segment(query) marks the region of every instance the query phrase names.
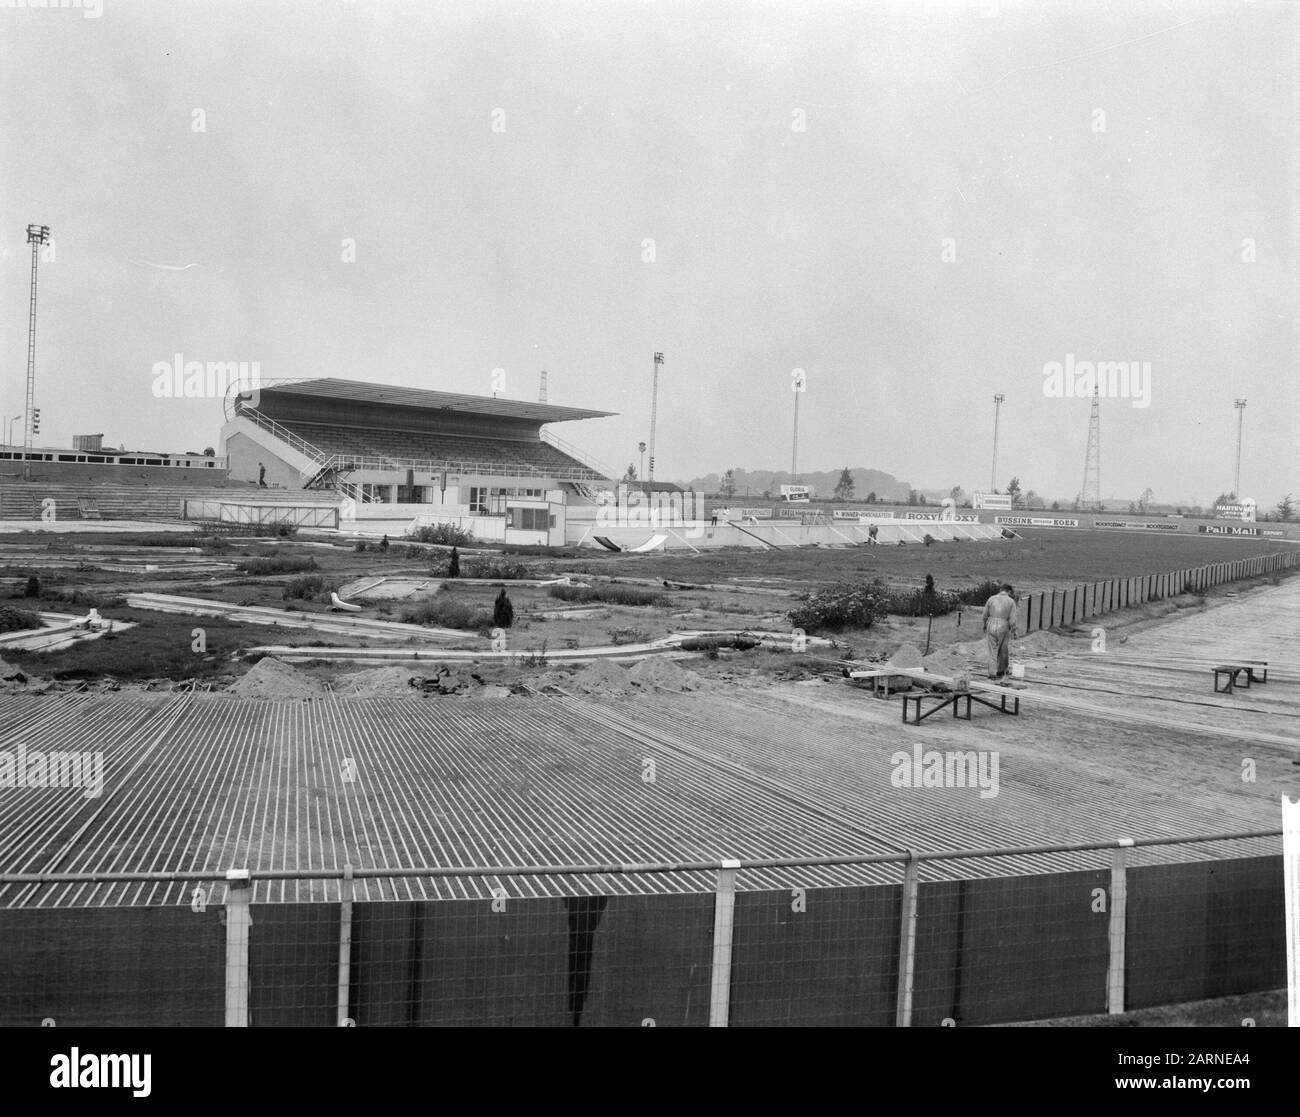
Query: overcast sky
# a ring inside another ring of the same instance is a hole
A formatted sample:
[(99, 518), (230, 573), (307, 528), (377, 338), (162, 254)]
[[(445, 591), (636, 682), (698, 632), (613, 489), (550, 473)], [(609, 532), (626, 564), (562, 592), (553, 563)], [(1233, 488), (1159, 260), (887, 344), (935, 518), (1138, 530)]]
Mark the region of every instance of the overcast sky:
[(198, 449), (218, 441), (220, 402), (154, 398), (152, 368), (160, 360), (259, 361), (262, 378), (329, 376), (490, 395), (493, 369), (505, 369), (505, 395), (532, 400), (546, 368), (551, 402), (616, 411), (620, 417), (557, 427), (557, 432), (621, 471), (648, 435), (653, 351), (663, 350), (656, 477), (681, 479), (730, 467), (789, 469), (795, 368), (808, 378), (800, 404), (800, 468), (877, 467), (921, 487), (988, 486), (995, 393), (1004, 393), (998, 471), (1049, 497), (1072, 498), (1082, 485), (1089, 401), (1045, 395), (1044, 366), (1065, 360), (1150, 362), (1150, 399), (1101, 400), (1102, 489), (1106, 496), (1208, 501), (1233, 483), (1237, 397), (1247, 398), (1241, 489), (1264, 505), (1300, 488), (1300, 389), (1296, 361), (1296, 4), (1259, 2), (851, 4), (612, 3), (166, 2), (103, 0), (101, 9), (0, 9), (0, 91), (5, 159), (0, 167), (0, 411), (23, 410), (30, 259), (25, 224), (51, 225), (55, 258), (41, 265), (37, 372), (42, 444), (93, 431), (133, 448)]

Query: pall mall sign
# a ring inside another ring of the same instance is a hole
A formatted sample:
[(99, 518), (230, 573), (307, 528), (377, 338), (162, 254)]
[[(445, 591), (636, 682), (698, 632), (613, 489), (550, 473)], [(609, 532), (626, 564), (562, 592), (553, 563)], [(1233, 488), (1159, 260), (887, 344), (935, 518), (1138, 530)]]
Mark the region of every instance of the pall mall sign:
[(1245, 536), (1258, 536), (1264, 533), (1261, 528), (1231, 525), (1224, 525), (1199, 525), (1198, 529), (1200, 533), (1220, 535)]

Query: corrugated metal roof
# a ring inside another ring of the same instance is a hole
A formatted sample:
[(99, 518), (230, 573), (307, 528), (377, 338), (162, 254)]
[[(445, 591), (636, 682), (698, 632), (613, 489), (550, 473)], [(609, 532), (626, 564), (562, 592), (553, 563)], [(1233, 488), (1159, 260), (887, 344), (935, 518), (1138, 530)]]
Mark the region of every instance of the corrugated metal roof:
[(616, 413), (502, 398), (484, 397), (332, 378), (321, 378), (280, 384), (269, 382), (261, 387), (262, 407), (277, 395), (303, 395), (357, 402), (373, 403), (430, 410), (447, 410), (465, 414), (530, 420), (542, 424), (611, 416)]

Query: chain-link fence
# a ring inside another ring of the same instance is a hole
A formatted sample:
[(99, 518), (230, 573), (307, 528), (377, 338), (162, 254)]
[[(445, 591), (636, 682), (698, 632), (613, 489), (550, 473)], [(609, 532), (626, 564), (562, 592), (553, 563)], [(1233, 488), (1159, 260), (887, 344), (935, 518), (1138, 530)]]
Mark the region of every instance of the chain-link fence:
[[(10, 905), (0, 910), (0, 1025), (546, 1026), (971, 1025), (1107, 1012), (1281, 988), (1287, 984), (1281, 831), (967, 851), (755, 861), (256, 873), (0, 874)], [(356, 899), (358, 895), (402, 896), (402, 881), (437, 878), (444, 899)], [(880, 883), (826, 886), (827, 870), (867, 868)], [(1047, 854), (1070, 854), (1070, 871), (1024, 873), (1024, 866)], [(320, 900), (295, 901), (307, 883)]]

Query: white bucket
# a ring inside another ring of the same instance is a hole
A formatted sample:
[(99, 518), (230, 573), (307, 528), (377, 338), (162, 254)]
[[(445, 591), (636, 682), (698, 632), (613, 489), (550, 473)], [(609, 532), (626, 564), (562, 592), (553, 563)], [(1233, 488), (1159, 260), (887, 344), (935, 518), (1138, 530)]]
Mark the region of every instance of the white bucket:
[(1012, 677), (1018, 679), (1023, 679), (1025, 676), (1025, 668), (1023, 664), (1018, 662), (1010, 664), (1010, 672)]

